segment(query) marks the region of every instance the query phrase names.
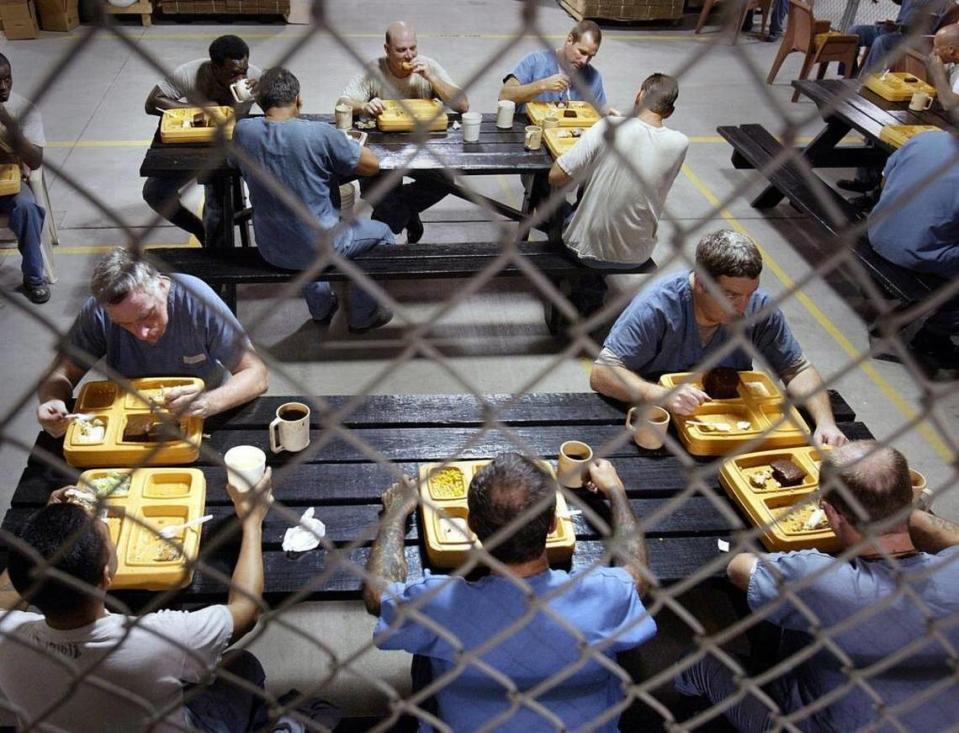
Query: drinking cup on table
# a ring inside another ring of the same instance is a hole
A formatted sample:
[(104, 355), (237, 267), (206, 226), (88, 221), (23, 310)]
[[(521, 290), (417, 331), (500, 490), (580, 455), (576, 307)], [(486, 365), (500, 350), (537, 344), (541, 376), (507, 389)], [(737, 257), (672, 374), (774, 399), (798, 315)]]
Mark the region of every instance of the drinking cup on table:
[(561, 446), (558, 458), (559, 482), (567, 488), (581, 488), (588, 478), (589, 471), (588, 466), (593, 457), (593, 451), (589, 445), (580, 441), (573, 440), (564, 442)]
[(925, 111), (929, 109), (933, 102), (933, 97), (923, 91), (918, 91), (913, 94), (908, 108), (913, 111)]
[(462, 114), (461, 121), (462, 134), (464, 142), (471, 143), (479, 142), (480, 129), (482, 118), (482, 114), (478, 112), (467, 112)]
[(310, 409), (307, 405), (297, 402), (290, 402), (282, 405), (276, 410), (276, 418), (269, 424), (269, 438), (271, 450), (275, 453), (283, 451), (296, 452), (303, 450), (310, 444), (310, 425), (309, 421)]
[(663, 447), (665, 437), (670, 421), (670, 413), (662, 407), (654, 406), (647, 406), (643, 408), (632, 407), (627, 413), (626, 426), (633, 434), (634, 440), (637, 445), (645, 449), (653, 450)]
[(502, 129), (511, 129), (513, 124), (513, 119), (515, 111), (515, 102), (508, 100), (499, 100), (497, 107), (497, 116), (496, 127)]
[(262, 477), (265, 471), (266, 461), (266, 455), (262, 450), (254, 446), (240, 445), (229, 449), (224, 456), (224, 462), (227, 469), (228, 483), (242, 492), (246, 492), (256, 484)]
[(252, 99), (253, 93), (250, 84), (250, 80), (244, 78), (230, 85), (230, 90), (232, 95), (236, 102), (243, 103)]
[(559, 123), (559, 119), (555, 116), (546, 116), (542, 122), (542, 128), (545, 130), (554, 128), (558, 127)]
[(335, 124), (337, 129), (348, 130), (353, 126), (353, 111), (351, 106), (347, 104), (337, 104), (335, 107)]
[(527, 150), (536, 150), (540, 149), (542, 142), (542, 137), (543, 127), (536, 125), (528, 125), (525, 129), (524, 145)]

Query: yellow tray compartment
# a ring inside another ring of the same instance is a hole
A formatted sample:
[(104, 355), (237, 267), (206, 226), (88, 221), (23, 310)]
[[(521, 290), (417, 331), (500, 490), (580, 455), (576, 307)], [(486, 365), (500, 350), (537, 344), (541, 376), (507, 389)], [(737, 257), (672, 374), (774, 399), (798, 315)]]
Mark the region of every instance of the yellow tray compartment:
[(896, 102), (910, 101), (914, 93), (921, 91), (933, 97), (937, 94), (935, 87), (906, 72), (887, 72), (883, 74), (870, 74), (865, 77), (864, 87), (886, 100)]
[(198, 556), (202, 526), (195, 526), (181, 530), (169, 542), (159, 537), (159, 531), (165, 526), (184, 523), (202, 516), (205, 505), (206, 483), (202, 471), (189, 468), (140, 468), (128, 473), (121, 468), (87, 470), (80, 475), (78, 484), (90, 488), (101, 486), (102, 479), (113, 479), (118, 474), (130, 473), (129, 491), (105, 496), (105, 521), (117, 548), (118, 566), (112, 588), (158, 590), (182, 587), (192, 582), (192, 567)]
[(162, 390), (182, 386), (195, 386), (201, 390), (205, 387), (202, 379), (187, 377), (158, 377), (130, 380), (137, 393), (126, 393), (119, 385), (106, 381), (88, 383), (83, 386), (77, 399), (77, 412), (99, 419), (105, 423), (105, 434), (102, 441), (94, 442), (85, 439), (76, 421), (72, 422), (67, 430), (64, 442), (64, 457), (69, 464), (77, 467), (163, 465), (189, 464), (197, 459), (202, 438), (203, 419), (196, 416), (176, 419), (176, 437), (171, 440), (129, 440), (123, 436), (130, 420), (144, 420), (153, 415), (159, 423), (174, 421), (170, 413), (160, 408), (162, 401)]
[(526, 114), (531, 124), (542, 125), (544, 119), (551, 116), (557, 118), (559, 127), (575, 127), (588, 128), (600, 120), (601, 116), (590, 103), (583, 101), (570, 101), (565, 103), (532, 101), (526, 104)]
[(408, 132), (416, 129), (418, 124), (430, 131), (446, 131), (448, 124), (448, 120), (443, 103), (439, 100), (415, 99), (405, 99), (403, 100), (384, 100), (386, 110), (377, 117), (377, 125), (379, 130), (385, 132)]
[[(216, 140), (219, 128), (223, 126), (226, 139), (232, 139), (236, 119), (234, 109), (228, 106), (194, 107), (164, 110), (160, 126), (160, 136), (163, 143), (185, 144), (196, 143), (211, 143)], [(193, 118), (199, 114), (204, 114), (204, 127), (193, 127)]]
[[(802, 528), (803, 523), (816, 506), (811, 498), (819, 485), (820, 450), (809, 446), (745, 454), (726, 461), (720, 472), (720, 482), (732, 500), (740, 506), (755, 526), (764, 529), (760, 539), (769, 551), (785, 551), (814, 548), (826, 552), (834, 552), (840, 548), (838, 540), (830, 527), (809, 529)], [(777, 460), (789, 460), (804, 470), (806, 475), (800, 484), (789, 487), (782, 487), (768, 479), (757, 485), (772, 462)]]
[(938, 131), (942, 128), (932, 125), (913, 125), (897, 124), (895, 125), (886, 125), (881, 128), (880, 135), (880, 140), (897, 148), (901, 147), (913, 137), (922, 133)]
[[(466, 562), (471, 547), (480, 543), (468, 527), (467, 488), (475, 473), (488, 464), (488, 460), (420, 464), (421, 517), (427, 556), (433, 567), (454, 568)], [(556, 529), (547, 536), (546, 550), (551, 563), (560, 564), (568, 563), (575, 548), (575, 533), (564, 496), (557, 491), (556, 513), (557, 517)], [(552, 467), (543, 463), (553, 473)]]
[(0, 196), (17, 195), (21, 189), (21, 169), (18, 163), (0, 165)]
[[(547, 148), (556, 159), (576, 145), (579, 141), (586, 128), (568, 128), (558, 127), (543, 130), (544, 141)], [(580, 136), (573, 135), (574, 131), (580, 131)]]
[[(705, 456), (724, 455), (735, 451), (741, 446), (762, 436), (761, 448), (765, 450), (804, 445), (808, 444), (810, 433), (809, 428), (795, 407), (787, 406), (783, 393), (769, 375), (758, 371), (741, 371), (737, 398), (713, 399), (703, 404), (690, 416), (672, 415), (680, 439), (691, 454)], [(702, 389), (703, 374), (698, 372), (668, 373), (660, 377), (660, 385), (672, 389), (682, 384), (691, 384)], [(718, 422), (730, 428), (726, 430), (708, 427)], [(749, 427), (740, 427), (738, 423), (748, 423)]]

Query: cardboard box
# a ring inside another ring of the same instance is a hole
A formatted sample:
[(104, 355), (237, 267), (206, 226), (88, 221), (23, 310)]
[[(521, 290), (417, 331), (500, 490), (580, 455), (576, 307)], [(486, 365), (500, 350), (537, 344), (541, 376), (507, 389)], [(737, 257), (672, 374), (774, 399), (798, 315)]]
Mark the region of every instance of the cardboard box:
[(34, 5), (31, 0), (3, 0), (0, 4), (0, 19), (3, 23), (3, 30), (8, 40), (32, 39), (37, 38), (39, 33)]
[(40, 23), (40, 28), (47, 31), (68, 32), (79, 26), (78, 0), (36, 0)]

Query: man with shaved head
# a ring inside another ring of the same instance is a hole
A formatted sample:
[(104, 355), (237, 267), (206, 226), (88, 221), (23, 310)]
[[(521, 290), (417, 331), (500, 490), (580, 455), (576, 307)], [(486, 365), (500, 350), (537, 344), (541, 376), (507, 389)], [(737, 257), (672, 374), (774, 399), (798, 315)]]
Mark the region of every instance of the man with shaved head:
[[(819, 502), (824, 518), (837, 537), (844, 557), (837, 558), (817, 550), (766, 554), (740, 553), (732, 557), (727, 569), (730, 581), (745, 592), (749, 608), (783, 629), (777, 662), (799, 653), (784, 673), (762, 687), (776, 709), (750, 693), (724, 712), (739, 731), (767, 731), (777, 727), (778, 714), (790, 715), (799, 730), (840, 731), (868, 729), (940, 730), (945, 723), (959, 720), (959, 690), (948, 649), (959, 644), (959, 625), (948, 623), (959, 611), (959, 525), (914, 508), (908, 461), (897, 450), (873, 441), (855, 441), (824, 454), (819, 480), (823, 494)], [(738, 694), (741, 688), (733, 669), (709, 654), (677, 677), (676, 685), (683, 694), (707, 697), (714, 704)], [(831, 642), (806, 656), (821, 634)], [(850, 683), (852, 671), (870, 688)], [(950, 680), (930, 698), (922, 693)], [(895, 657), (895, 661), (878, 670), (875, 666)], [(931, 637), (932, 625), (937, 625), (936, 638)], [(891, 726), (889, 716), (900, 724)]]
[(927, 61), (930, 78), (937, 90), (939, 100), (945, 110), (952, 110), (959, 106), (959, 23), (946, 25), (936, 33), (933, 40), (933, 49)]
[[(338, 103), (352, 106), (354, 115), (378, 116), (386, 109), (383, 99), (439, 99), (448, 107), (459, 113), (467, 112), (469, 108), (468, 98), (442, 66), (433, 59), (419, 54), (415, 30), (402, 20), (390, 24), (386, 30), (384, 47), (385, 55), (367, 64), (363, 71), (351, 80), (340, 96)], [(414, 183), (397, 186), (385, 194), (374, 206), (372, 218), (386, 223), (396, 235), (406, 228), (408, 243), (418, 242), (423, 234), (423, 226), (419, 214), (444, 198), (448, 192), (443, 176), (431, 171), (419, 171), (411, 174)], [(378, 179), (365, 179), (359, 182), (364, 198), (376, 185)]]

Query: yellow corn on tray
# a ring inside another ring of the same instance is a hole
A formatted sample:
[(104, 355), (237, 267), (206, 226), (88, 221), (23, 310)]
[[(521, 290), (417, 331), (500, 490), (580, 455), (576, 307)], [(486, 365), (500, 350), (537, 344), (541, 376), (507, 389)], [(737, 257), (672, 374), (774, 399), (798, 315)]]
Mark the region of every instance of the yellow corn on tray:
[(558, 127), (543, 130), (543, 136), (546, 147), (556, 159), (572, 148), (579, 140), (586, 128), (566, 128)]
[(206, 482), (201, 470), (186, 468), (142, 468), (131, 470), (117, 468), (87, 470), (80, 475), (78, 485), (94, 491), (103, 498), (105, 507), (100, 511), (117, 550), (118, 568), (111, 587), (115, 589), (137, 589), (160, 590), (186, 586), (192, 581), (193, 567), (198, 555), (202, 525), (180, 529), (166, 542), (158, 533), (163, 527), (183, 524), (200, 517), (205, 507)]
[(883, 126), (880, 132), (880, 140), (888, 144), (898, 148), (905, 144), (908, 140), (917, 135), (928, 132), (938, 131), (941, 129), (936, 126), (930, 125), (903, 125), (898, 124)]
[(20, 165), (16, 163), (0, 165), (0, 196), (17, 195), (21, 189), (21, 172)]
[(415, 130), (418, 122), (431, 131), (446, 131), (448, 122), (443, 103), (439, 100), (415, 99), (405, 99), (403, 100), (384, 100), (386, 110), (377, 117), (377, 127), (384, 132), (405, 132)]
[[(64, 455), (68, 464), (79, 467), (111, 466), (174, 465), (191, 463), (198, 457), (202, 434), (203, 419), (198, 417), (173, 418), (164, 408), (163, 390), (185, 386), (204, 387), (203, 379), (187, 377), (153, 377), (130, 380), (137, 393), (127, 393), (118, 385), (109, 381), (89, 382), (82, 387), (74, 409), (75, 413), (88, 416), (88, 420), (73, 420), (67, 430), (64, 443)], [(141, 429), (151, 422), (159, 426), (160, 436), (145, 437)], [(168, 440), (161, 440), (164, 429), (171, 432)]]
[[(234, 109), (228, 106), (205, 107), (194, 107), (165, 110), (161, 121), (160, 130), (161, 141), (165, 143), (207, 143), (212, 142), (216, 139), (219, 126), (225, 126), (224, 134), (227, 139), (232, 138), (235, 121)], [(199, 114), (204, 114), (204, 127), (193, 127), (193, 118)]]
[(526, 103), (526, 114), (531, 124), (541, 125), (546, 117), (556, 117), (559, 127), (581, 127), (586, 128), (590, 127), (602, 118), (590, 103), (583, 101), (555, 102), (534, 102)]
[[(822, 515), (812, 516), (817, 507), (813, 496), (819, 485), (820, 450), (808, 446), (771, 451), (745, 454), (726, 461), (720, 472), (720, 481), (730, 498), (740, 505), (755, 526), (762, 528), (761, 540), (766, 548), (772, 551), (785, 551), (814, 548), (826, 552), (839, 550), (838, 539)], [(801, 484), (784, 488), (771, 477), (770, 463), (776, 460), (788, 460), (806, 472)]]
[[(810, 430), (796, 408), (790, 406), (783, 412), (785, 401), (784, 395), (769, 375), (758, 371), (741, 371), (737, 397), (730, 399), (713, 399), (703, 404), (691, 416), (673, 415), (677, 433), (690, 454), (706, 456), (723, 455), (734, 451), (744, 444), (761, 437), (760, 449), (770, 449), (805, 445), (809, 443)], [(702, 374), (694, 372), (664, 374), (660, 379), (660, 384), (669, 390), (685, 382), (702, 389)]]
[(921, 91), (933, 97), (937, 96), (935, 87), (906, 72), (887, 72), (883, 74), (870, 74), (866, 76), (864, 86), (885, 100), (897, 102), (909, 101), (914, 93)]
[[(466, 562), (471, 546), (481, 544), (467, 526), (468, 509), (467, 500), (467, 489), (475, 473), (488, 464), (489, 460), (420, 464), (420, 482), (422, 530), (428, 558), (432, 566), (444, 568), (456, 567)], [(569, 563), (575, 547), (575, 532), (563, 494), (557, 491), (556, 516), (556, 529), (547, 536), (546, 549), (550, 563), (557, 564)]]

